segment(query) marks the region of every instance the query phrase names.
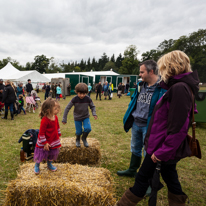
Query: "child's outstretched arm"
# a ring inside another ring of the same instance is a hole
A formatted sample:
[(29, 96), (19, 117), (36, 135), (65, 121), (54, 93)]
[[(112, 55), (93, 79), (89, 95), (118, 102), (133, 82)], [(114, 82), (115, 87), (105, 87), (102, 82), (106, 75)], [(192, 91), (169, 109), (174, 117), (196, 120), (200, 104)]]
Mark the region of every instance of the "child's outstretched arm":
[(97, 119), (96, 110), (95, 106), (94, 105), (92, 99), (89, 105), (92, 112), (93, 117), (94, 115), (95, 121)]
[(62, 122), (64, 124), (68, 123), (67, 122), (67, 115), (69, 111), (72, 107), (74, 105), (72, 101), (73, 100), (71, 100), (66, 107), (64, 111)]

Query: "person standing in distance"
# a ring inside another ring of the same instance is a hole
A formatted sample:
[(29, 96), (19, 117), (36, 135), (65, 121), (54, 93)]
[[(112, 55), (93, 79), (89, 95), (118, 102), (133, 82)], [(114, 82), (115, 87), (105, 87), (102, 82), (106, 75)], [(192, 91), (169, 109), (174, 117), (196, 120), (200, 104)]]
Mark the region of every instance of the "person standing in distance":
[(28, 79), (28, 83), (26, 85), (26, 90), (27, 94), (31, 94), (31, 92), (33, 89), (33, 87), (31, 83), (31, 79)]
[(101, 100), (102, 86), (100, 81), (98, 85), (97, 83), (96, 90), (96, 101), (98, 97), (99, 94), (99, 99)]

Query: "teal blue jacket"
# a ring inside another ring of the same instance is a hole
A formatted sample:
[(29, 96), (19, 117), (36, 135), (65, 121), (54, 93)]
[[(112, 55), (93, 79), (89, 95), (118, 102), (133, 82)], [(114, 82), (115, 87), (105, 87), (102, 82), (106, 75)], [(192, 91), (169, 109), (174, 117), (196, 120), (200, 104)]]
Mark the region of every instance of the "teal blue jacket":
[(61, 94), (61, 88), (58, 86), (57, 85), (56, 92), (57, 94)]
[[(140, 86), (142, 86), (143, 82), (138, 82), (137, 85), (137, 87), (133, 95), (132, 95), (130, 103), (129, 102), (128, 108), (125, 114), (123, 119), (124, 129), (127, 133), (132, 126), (134, 121), (133, 115), (132, 117), (132, 112), (136, 109), (137, 99), (139, 95), (140, 91)], [(148, 119), (147, 120), (147, 129), (152, 115), (153, 110), (157, 102), (163, 95), (167, 90), (164, 89), (160, 87), (159, 83), (158, 85), (155, 89), (154, 93), (153, 93), (149, 109)]]

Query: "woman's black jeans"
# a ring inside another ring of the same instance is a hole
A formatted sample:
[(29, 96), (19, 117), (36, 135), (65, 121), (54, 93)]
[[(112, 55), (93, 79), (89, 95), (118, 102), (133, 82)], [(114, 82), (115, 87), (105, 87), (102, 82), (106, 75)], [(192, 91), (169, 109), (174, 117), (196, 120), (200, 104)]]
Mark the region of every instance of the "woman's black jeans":
[[(148, 154), (146, 154), (145, 158), (140, 168), (138, 173), (136, 174), (135, 183), (133, 187), (131, 188), (130, 189), (133, 194), (134, 194), (138, 197), (143, 197), (145, 194), (149, 185), (149, 180), (152, 179), (154, 171), (155, 171), (156, 167), (156, 163), (153, 162), (150, 155)], [(176, 169), (176, 163), (168, 164), (164, 162), (162, 162), (161, 167), (161, 175), (163, 179), (167, 185), (169, 191), (174, 194), (179, 195), (183, 195), (185, 194), (182, 190), (180, 183), (178, 179), (178, 175)]]

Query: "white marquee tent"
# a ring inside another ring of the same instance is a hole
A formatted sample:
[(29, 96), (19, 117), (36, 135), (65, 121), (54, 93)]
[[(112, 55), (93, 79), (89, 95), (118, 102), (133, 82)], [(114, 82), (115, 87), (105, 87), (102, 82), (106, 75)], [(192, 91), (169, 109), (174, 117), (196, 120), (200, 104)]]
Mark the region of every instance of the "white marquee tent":
[(10, 77), (9, 75), (9, 79), (14, 82), (27, 82), (28, 79), (31, 79), (31, 82), (45, 82), (45, 83), (50, 81), (49, 79), (41, 74), (35, 70), (31, 70), (27, 71), (20, 71), (19, 73), (11, 75)]
[(34, 83), (42, 83), (49, 82), (50, 80), (50, 79), (44, 76), (40, 73), (35, 70), (24, 71), (20, 71), (17, 69), (9, 62), (7, 65), (0, 70), (0, 78), (4, 80), (8, 80), (8, 79), (14, 82), (27, 82), (28, 79), (31, 79), (31, 82)]
[(0, 78), (4, 80), (5, 80), (9, 79), (9, 75), (10, 77), (11, 75), (19, 73), (20, 71), (13, 66), (9, 61), (8, 64), (4, 67), (1, 69), (0, 70)]

